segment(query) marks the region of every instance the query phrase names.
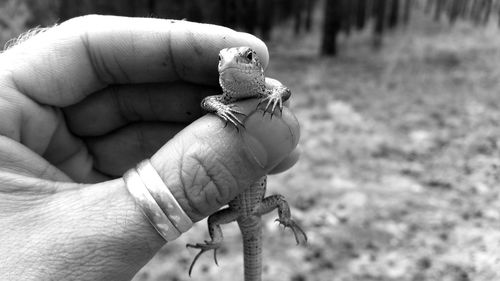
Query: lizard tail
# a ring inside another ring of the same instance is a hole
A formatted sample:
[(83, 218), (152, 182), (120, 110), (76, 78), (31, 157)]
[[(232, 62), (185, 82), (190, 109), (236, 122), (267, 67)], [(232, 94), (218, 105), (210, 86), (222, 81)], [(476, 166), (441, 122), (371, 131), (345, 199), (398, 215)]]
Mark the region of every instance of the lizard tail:
[(241, 230), (243, 241), (244, 271), (245, 281), (262, 281), (262, 223), (260, 217), (255, 217), (255, 218), (247, 220), (243, 222), (238, 222)]

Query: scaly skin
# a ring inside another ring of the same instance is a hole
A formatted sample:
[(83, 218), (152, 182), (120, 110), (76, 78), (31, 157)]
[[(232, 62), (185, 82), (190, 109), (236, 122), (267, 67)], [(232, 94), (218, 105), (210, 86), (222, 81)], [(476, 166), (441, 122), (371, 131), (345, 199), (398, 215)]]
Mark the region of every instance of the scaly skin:
[[(194, 265), (201, 254), (209, 250), (214, 250), (214, 258), (217, 265), (216, 252), (223, 239), (221, 224), (237, 221), (243, 238), (244, 262), (244, 271), (245, 281), (260, 281), (262, 273), (262, 225), (261, 216), (278, 208), (278, 221), (286, 227), (290, 227), (294, 234), (297, 244), (307, 241), (307, 236), (302, 230), (291, 218), (290, 209), (283, 196), (277, 194), (265, 198), (267, 176), (264, 176), (242, 193), (230, 202), (228, 207), (213, 214), (208, 218), (208, 227), (211, 240), (204, 243), (189, 244), (186, 246), (201, 249), (194, 259), (189, 270), (190, 275)], [(201, 104), (202, 108), (209, 112), (216, 114), (225, 121), (233, 124), (237, 129), (244, 128), (243, 124), (236, 115), (244, 115), (233, 102), (247, 98), (260, 98), (260, 104), (267, 101), (264, 112), (271, 108), (271, 117), (274, 113), (277, 106), (282, 111), (283, 104), (290, 96), (290, 91), (278, 81), (264, 76), (263, 68), (256, 53), (249, 47), (222, 49), (219, 55), (219, 82), (223, 90), (223, 94), (206, 97)]]

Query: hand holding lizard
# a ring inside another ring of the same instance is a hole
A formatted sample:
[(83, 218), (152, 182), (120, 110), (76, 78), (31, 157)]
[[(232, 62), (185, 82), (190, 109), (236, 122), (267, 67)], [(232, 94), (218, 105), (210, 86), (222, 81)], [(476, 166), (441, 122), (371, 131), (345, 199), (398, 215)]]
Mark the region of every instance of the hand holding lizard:
[[(224, 47), (245, 45), (254, 48), (266, 65), (268, 55), (265, 45), (255, 37), (225, 28), (182, 21), (94, 16), (73, 19), (42, 32), (0, 54), (0, 252), (0, 280), (129, 280), (163, 244), (160, 237), (142, 215), (127, 192), (120, 176), (137, 162), (148, 157), (192, 220), (196, 221), (212, 213), (261, 176), (269, 172), (286, 169), (294, 163), (298, 154), (294, 148), (299, 136), (298, 124), (292, 114), (285, 109), (283, 116), (272, 123), (259, 121), (257, 114), (251, 114), (257, 104), (240, 104), (254, 126), (246, 125), (249, 132), (255, 132), (258, 149), (246, 149), (238, 135), (224, 127), (224, 122), (213, 116), (205, 116), (197, 120), (202, 114), (198, 104), (202, 98), (217, 91), (217, 53)], [(277, 144), (265, 134), (266, 130), (288, 132), (293, 140), (291, 146), (270, 154), (266, 152)]]

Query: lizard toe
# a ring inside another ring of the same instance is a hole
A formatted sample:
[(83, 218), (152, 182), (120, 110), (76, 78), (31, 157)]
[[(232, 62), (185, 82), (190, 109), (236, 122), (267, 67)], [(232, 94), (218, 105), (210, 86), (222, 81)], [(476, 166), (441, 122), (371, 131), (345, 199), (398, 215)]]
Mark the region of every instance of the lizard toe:
[(282, 113), (283, 107), (283, 100), (281, 96), (279, 95), (270, 95), (263, 98), (259, 101), (258, 108), (263, 102), (267, 101), (263, 111), (264, 116), (266, 112), (270, 111), (271, 119), (274, 114), (277, 107)]
[(189, 248), (193, 248), (200, 249), (200, 252), (196, 255), (191, 264), (189, 270), (189, 276), (191, 276), (192, 271), (196, 262), (201, 255), (206, 252), (212, 250), (214, 250), (214, 261), (217, 266), (218, 266), (218, 262), (216, 253), (221, 244), (216, 242), (206, 241), (204, 242), (206, 243), (187, 244), (186, 247)]
[(302, 229), (294, 220), (290, 219), (279, 219), (279, 218), (274, 221), (278, 221), (280, 225), (283, 225), (286, 229), (287, 227), (291, 229), (294, 235), (297, 245), (301, 244), (301, 240), (305, 245), (305, 242), (306, 244), (308, 239), (306, 234)]

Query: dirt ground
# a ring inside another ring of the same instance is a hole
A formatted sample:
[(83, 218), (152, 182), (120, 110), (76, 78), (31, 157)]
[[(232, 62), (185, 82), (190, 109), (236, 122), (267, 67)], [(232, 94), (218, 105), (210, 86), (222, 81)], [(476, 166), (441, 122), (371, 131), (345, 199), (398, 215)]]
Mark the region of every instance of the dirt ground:
[[(309, 244), (297, 247), (291, 233), (274, 223), (275, 214), (265, 216), (264, 243), (264, 280), (282, 281), (351, 280), (361, 281), (384, 280), (412, 281), (437, 280), (443, 281), (500, 280), (500, 160), (499, 156), (500, 136), (500, 31), (495, 25), (480, 29), (464, 22), (452, 27), (421, 18), (414, 20), (411, 26), (386, 37), (384, 48), (377, 52), (371, 51), (369, 34), (359, 34), (341, 42), (341, 55), (337, 58), (322, 58), (317, 56), (319, 33), (315, 33), (294, 37), (286, 32), (279, 32), (270, 44), (271, 62), (267, 74), (288, 85), (293, 91), (292, 107), (302, 126), (301, 144), (304, 153), (298, 164), (286, 173), (269, 177), (269, 193), (280, 193), (286, 196), (292, 207), (293, 215), (308, 233)], [(190, 278), (187, 273), (189, 265), (197, 251), (184, 248), (187, 242), (198, 242), (208, 238), (205, 222), (198, 224), (183, 237), (167, 246), (136, 276), (135, 281), (156, 280), (243, 280), (240, 234), (235, 224), (224, 226), (225, 244), (219, 255), (219, 267), (215, 266), (210, 254), (201, 257)]]

